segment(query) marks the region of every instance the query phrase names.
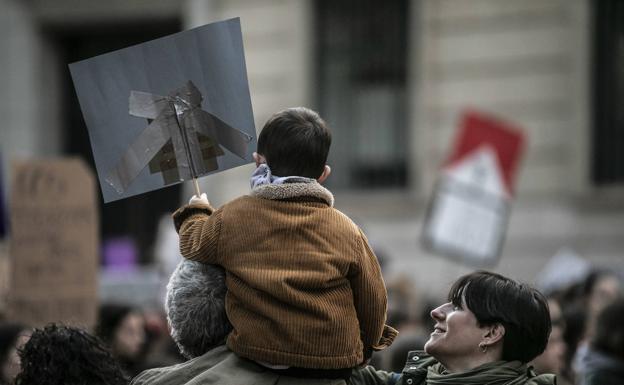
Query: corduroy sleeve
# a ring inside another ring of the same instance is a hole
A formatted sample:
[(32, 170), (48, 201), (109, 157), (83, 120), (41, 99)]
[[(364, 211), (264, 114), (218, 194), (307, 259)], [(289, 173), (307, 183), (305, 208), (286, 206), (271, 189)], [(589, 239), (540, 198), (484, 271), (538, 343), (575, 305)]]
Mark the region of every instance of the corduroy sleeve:
[(350, 281), (353, 292), (355, 306), (360, 326), (365, 351), (371, 348), (375, 350), (383, 350), (390, 345), (398, 333), (395, 329), (385, 325), (387, 306), (387, 294), (380, 267), (375, 254), (371, 249), (365, 236), (360, 229), (361, 247), (360, 258), (355, 263), (354, 268), (350, 275)]
[(214, 210), (210, 205), (198, 204), (191, 205), (187, 205), (177, 210), (173, 215), (174, 224), (179, 234), (179, 241), (180, 251), (183, 257), (188, 259), (205, 263), (219, 264), (218, 242), (221, 225), (221, 210)]

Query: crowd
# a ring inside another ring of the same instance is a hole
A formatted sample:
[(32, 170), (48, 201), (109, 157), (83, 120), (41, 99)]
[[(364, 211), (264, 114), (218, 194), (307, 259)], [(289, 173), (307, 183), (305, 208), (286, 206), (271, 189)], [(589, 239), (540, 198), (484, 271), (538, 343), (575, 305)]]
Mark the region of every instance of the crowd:
[(442, 303), (422, 299), (416, 305), (410, 281), (384, 282), (378, 261), (363, 232), (348, 217), (333, 208), (333, 195), (321, 185), (332, 170), (325, 164), (332, 136), (319, 115), (303, 107), (281, 111), (268, 120), (258, 139), (258, 152), (253, 154), (257, 168), (251, 179), (251, 193), (215, 210), (204, 196), (196, 196), (172, 215), (185, 259), (179, 264), (168, 282), (164, 313), (159, 314), (121, 304), (102, 304), (94, 331), (56, 324), (34, 329), (6, 320), (0, 327), (0, 379), (3, 384), (155, 384), (386, 384), (427, 385), (458, 384), (529, 384), (607, 385), (624, 383), (624, 302), (622, 282), (616, 271), (595, 269), (578, 282), (542, 293), (531, 286), (493, 272), (478, 271), (456, 278)]

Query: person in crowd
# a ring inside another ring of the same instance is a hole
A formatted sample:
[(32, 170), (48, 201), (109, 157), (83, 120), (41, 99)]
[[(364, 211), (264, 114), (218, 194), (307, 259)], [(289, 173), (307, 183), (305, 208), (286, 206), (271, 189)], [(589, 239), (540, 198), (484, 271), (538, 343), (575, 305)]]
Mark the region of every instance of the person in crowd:
[(405, 364), (405, 356), (410, 350), (422, 349), (430, 334), (433, 329), (433, 323), (428, 313), (435, 307), (415, 294), (420, 292), (411, 280), (405, 276), (401, 276), (387, 283), (388, 302), (387, 323), (393, 325), (400, 333), (390, 347), (374, 355), (369, 364), (378, 369), (395, 372), (400, 372)]
[(450, 289), (448, 301), (432, 311), (431, 316), (435, 321), (434, 330), (422, 351), (413, 351), (409, 354), (399, 383), (408, 385), (479, 384), (522, 385), (555, 384), (555, 379), (553, 374), (537, 374), (527, 364), (545, 350), (551, 329), (551, 322), (546, 299), (535, 289), (498, 274), (484, 271), (478, 271), (459, 278)]
[[(164, 308), (158, 309), (151, 307), (143, 310), (142, 314), (145, 321), (145, 341), (141, 361), (142, 365), (136, 367), (141, 371), (152, 368), (159, 367), (168, 366), (183, 362), (186, 359), (181, 355), (177, 346), (171, 337)], [(166, 283), (163, 284), (163, 291)]]
[(586, 354), (583, 356), (583, 360), (579, 363), (578, 368), (577, 380), (580, 385), (619, 385), (624, 384), (624, 299), (618, 299), (605, 307), (597, 317), (596, 326)]
[(577, 299), (577, 303), (572, 303), (569, 310), (566, 311), (568, 318), (568, 323), (571, 327), (576, 329), (577, 334), (570, 333), (567, 337), (572, 340), (572, 344), (568, 345), (572, 350), (569, 367), (570, 377), (574, 378), (578, 381), (578, 376), (584, 361), (586, 361), (586, 355), (590, 353), (590, 343), (596, 330), (596, 325), (598, 316), (607, 305), (622, 297), (622, 285), (620, 276), (615, 271), (602, 268), (594, 268), (588, 275), (580, 286), (580, 293)]
[(563, 339), (566, 346), (564, 365), (561, 376), (567, 381), (571, 383), (575, 383), (574, 379), (575, 375), (573, 365), (576, 352), (584, 337), (585, 331), (585, 327), (587, 320), (587, 311), (582, 302), (569, 302), (562, 310), (562, 316), (565, 327), (563, 335)]
[[(166, 309), (171, 335), (185, 357), (190, 359), (186, 362), (168, 367), (151, 369), (143, 372), (132, 380), (132, 385), (182, 385), (187, 384), (252, 385), (256, 384), (333, 385), (346, 385), (345, 379), (309, 379), (289, 377), (280, 372), (239, 356), (229, 350), (225, 344), (226, 339), (232, 328), (225, 310), (225, 298), (226, 294), (225, 273), (221, 267), (187, 260), (182, 260), (172, 275), (167, 286)], [(397, 377), (385, 372), (376, 372), (371, 366), (357, 371), (357, 375), (351, 378), (361, 380), (353, 384), (371, 384), (382, 383), (392, 385)]]
[(18, 323), (7, 322), (0, 324), (0, 385), (6, 385), (13, 384), (14, 378), (19, 372), (21, 368), (20, 360), (18, 352), (29, 339), (31, 332), (25, 325)]
[(385, 287), (378, 262), (361, 230), (348, 218), (333, 207), (334, 197), (321, 183), (330, 175), (330, 168), (326, 165), (331, 139), (329, 128), (316, 112), (299, 106), (278, 112), (268, 120), (258, 138), (258, 152), (253, 154), (257, 168), (251, 178), (251, 194), (236, 199), (215, 210), (204, 196), (194, 197), (191, 202), (174, 213), (174, 222), (180, 236), (180, 249), (184, 258), (222, 265), (226, 269), (228, 292), (227, 311), (233, 329), (227, 340), (227, 346), (240, 356), (251, 359), (275, 370), (283, 370), (285, 374), (322, 377), (348, 378), (352, 368), (361, 364), (376, 350), (382, 350), (391, 344), (398, 331), (385, 325), (387, 300)]
[(563, 338), (565, 327), (561, 308), (557, 300), (551, 297), (547, 299), (552, 328), (545, 351), (532, 361), (534, 368), (537, 373), (551, 373), (557, 375), (559, 385), (569, 384), (570, 382), (562, 378), (565, 365), (566, 353), (566, 345)]
[(52, 324), (40, 329), (35, 329), (31, 337), (20, 352), (22, 368), (15, 380), (15, 385), (77, 385), (81, 384), (98, 385), (124, 385), (128, 382), (119, 365), (110, 352), (100, 339), (91, 335), (85, 331), (77, 328)]
[(99, 310), (98, 321), (95, 329), (96, 335), (104, 341), (110, 348), (114, 356), (120, 363), (127, 375), (131, 377), (137, 374), (143, 367), (142, 358), (143, 348), (146, 340), (145, 327), (145, 323), (142, 314), (136, 309), (131, 306), (120, 304), (103, 304)]
[(587, 276), (582, 286), (582, 296), (587, 313), (584, 336), (586, 340), (590, 340), (595, 329), (595, 324), (599, 313), (608, 305), (617, 299), (622, 297), (622, 285), (621, 278), (612, 270), (602, 269), (596, 268)]

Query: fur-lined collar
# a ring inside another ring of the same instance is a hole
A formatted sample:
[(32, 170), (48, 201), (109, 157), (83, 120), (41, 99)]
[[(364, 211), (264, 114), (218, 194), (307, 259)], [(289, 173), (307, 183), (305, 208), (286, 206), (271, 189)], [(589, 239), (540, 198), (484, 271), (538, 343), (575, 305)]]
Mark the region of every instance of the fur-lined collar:
[(325, 202), (333, 208), (334, 198), (331, 192), (319, 184), (317, 181), (308, 183), (296, 183), (270, 184), (262, 185), (252, 189), (251, 196), (272, 200), (280, 200), (303, 197), (309, 197), (319, 199)]

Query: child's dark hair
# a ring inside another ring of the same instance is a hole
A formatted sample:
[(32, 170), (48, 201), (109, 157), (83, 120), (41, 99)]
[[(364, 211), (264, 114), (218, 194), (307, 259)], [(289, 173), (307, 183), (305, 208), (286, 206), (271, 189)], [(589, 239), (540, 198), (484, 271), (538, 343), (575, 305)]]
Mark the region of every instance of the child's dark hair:
[(295, 107), (278, 112), (269, 119), (264, 126), (258, 138), (258, 153), (264, 156), (268, 165), (271, 169), (273, 175), (280, 176), (299, 176), (316, 179), (322, 175), (331, 143), (331, 133), (322, 118), (316, 112), (304, 107)]

